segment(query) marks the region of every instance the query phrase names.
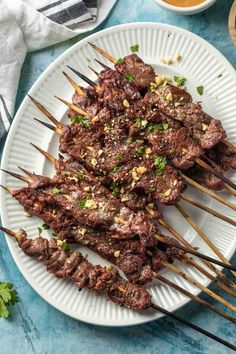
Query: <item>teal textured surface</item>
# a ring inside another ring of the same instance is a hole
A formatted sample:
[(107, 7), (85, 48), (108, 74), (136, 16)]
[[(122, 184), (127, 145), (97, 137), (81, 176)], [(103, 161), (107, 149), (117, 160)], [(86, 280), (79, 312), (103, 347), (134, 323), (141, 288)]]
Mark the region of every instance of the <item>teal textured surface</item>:
[[(186, 327), (166, 318), (147, 324), (133, 327), (119, 328), (108, 328), (89, 325), (72, 319), (56, 310), (39, 297), (24, 279), (13, 261), (2, 234), (0, 240), (0, 280), (13, 282), (20, 295), (20, 302), (12, 309), (10, 318), (6, 320), (0, 319), (0, 354), (18, 354), (39, 353), (59, 354), (76, 353), (85, 354), (161, 353), (170, 354), (189, 353), (193, 354), (207, 353), (222, 354), (232, 352)], [(167, 23), (179, 26), (199, 35), (208, 41), (221, 51), (236, 69), (236, 50), (231, 41), (227, 28), (228, 14), (232, 1), (219, 0), (208, 10), (201, 14), (190, 16), (177, 15), (162, 9), (152, 0), (118, 0), (109, 17), (97, 30), (110, 27), (121, 23), (147, 21)], [(87, 36), (83, 35), (70, 40), (34, 53), (28, 54), (22, 70), (16, 105), (17, 109), (25, 95), (35, 81), (48, 65), (64, 51), (79, 40)], [(197, 324), (232, 342), (235, 340), (235, 326), (192, 302), (177, 312), (177, 313)], [(219, 294), (236, 305), (235, 299), (217, 290)], [(211, 299), (207, 298), (208, 301), (222, 309), (224, 307), (217, 304)], [(0, 144), (1, 152), (4, 144)], [(236, 264), (236, 256), (232, 261)], [(212, 285), (210, 289), (216, 289)]]

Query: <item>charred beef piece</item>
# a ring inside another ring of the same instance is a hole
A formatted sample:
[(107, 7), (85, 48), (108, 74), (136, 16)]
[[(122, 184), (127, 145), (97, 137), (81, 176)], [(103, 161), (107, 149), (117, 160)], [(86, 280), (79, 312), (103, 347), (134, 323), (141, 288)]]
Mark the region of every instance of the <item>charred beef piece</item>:
[[(86, 112), (92, 116), (92, 117), (97, 115), (98, 113), (102, 108), (98, 101), (98, 96), (95, 89), (91, 88), (85, 88), (87, 89), (83, 89), (84, 93), (83, 95), (79, 95), (76, 91), (74, 94), (72, 98), (72, 102)], [(70, 117), (75, 115), (79, 114), (71, 109), (70, 108), (68, 115)]]
[[(226, 138), (226, 134), (219, 120), (214, 119), (204, 112), (200, 103), (193, 103), (192, 98), (187, 92), (180, 88), (170, 84), (158, 86), (156, 93), (153, 93), (152, 98), (153, 105), (155, 105), (167, 115), (172, 118), (180, 121), (188, 130), (191, 136), (198, 140), (203, 149), (210, 149)], [(149, 94), (149, 103), (151, 99)]]
[(144, 289), (125, 280), (120, 277), (116, 269), (108, 269), (99, 265), (94, 266), (85, 258), (77, 252), (63, 251), (58, 245), (56, 240), (52, 239), (49, 241), (40, 237), (33, 240), (28, 238), (25, 232), (21, 229), (18, 243), (23, 252), (29, 256), (41, 261), (46, 265), (47, 271), (59, 278), (69, 279), (80, 289), (86, 288), (93, 290), (102, 294), (112, 301), (119, 304), (135, 310), (143, 310), (151, 306), (151, 298), (149, 293)]
[(123, 63), (119, 63), (115, 64), (115, 69), (122, 75), (128, 78), (137, 85), (139, 89), (145, 89), (149, 88), (150, 84), (154, 82), (155, 76), (155, 72), (153, 68), (149, 65), (144, 63), (142, 59), (137, 56), (137, 54), (131, 54), (123, 58)]
[(221, 171), (226, 171), (231, 168), (236, 170), (236, 154), (228, 147), (224, 144), (223, 143), (219, 143), (213, 148), (209, 150), (206, 154), (210, 160), (211, 160), (215, 163), (214, 167)]
[(196, 181), (200, 184), (204, 186), (209, 189), (214, 190), (220, 190), (224, 189), (224, 182), (213, 174), (197, 166), (195, 166), (185, 172), (187, 175)]

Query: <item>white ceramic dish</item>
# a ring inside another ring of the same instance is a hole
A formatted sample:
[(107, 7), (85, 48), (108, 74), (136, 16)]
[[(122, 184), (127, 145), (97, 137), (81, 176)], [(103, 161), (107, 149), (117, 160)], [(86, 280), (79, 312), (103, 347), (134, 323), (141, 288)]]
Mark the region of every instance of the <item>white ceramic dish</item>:
[(196, 14), (204, 11), (214, 4), (216, 0), (206, 0), (202, 3), (201, 4), (189, 7), (184, 7), (176, 6), (169, 4), (163, 0), (154, 0), (158, 5), (165, 9), (176, 13), (179, 14), (187, 15)]
[[(86, 42), (93, 42), (116, 57), (122, 57), (128, 53), (131, 45), (138, 43), (140, 47), (139, 54), (145, 61), (151, 64), (155, 64), (158, 73), (175, 74), (184, 76), (188, 78), (187, 85), (195, 100), (201, 100), (207, 112), (221, 119), (228, 133), (230, 141), (236, 142), (236, 125), (235, 121), (236, 101), (236, 78), (235, 71), (221, 54), (205, 41), (193, 34), (179, 28), (168, 25), (155, 23), (135, 23), (114, 27), (97, 33), (79, 42), (64, 53), (47, 68), (30, 90), (30, 94), (41, 101), (59, 120), (65, 119), (66, 107), (55, 99), (55, 94), (70, 101), (73, 90), (61, 72), (67, 70), (66, 63), (94, 79), (91, 72), (88, 68), (88, 59), (101, 58)], [(8, 246), (17, 265), (26, 279), (37, 292), (48, 302), (64, 313), (82, 321), (100, 325), (113, 326), (119, 326), (139, 324), (162, 317), (158, 312), (137, 313), (118, 306), (85, 290), (80, 292), (70, 283), (55, 278), (47, 272), (42, 264), (25, 256), (14, 240), (7, 238)], [(33, 116), (48, 121), (26, 96), (17, 113), (7, 139), (2, 160), (2, 167), (15, 172), (18, 165), (24, 166), (30, 170), (47, 175), (53, 175), (54, 168), (36, 151), (29, 145), (30, 141), (49, 151), (52, 155), (57, 156), (58, 150), (58, 138), (49, 130), (34, 121)], [(196, 209), (187, 206), (187, 210), (226, 257), (230, 258), (234, 252), (236, 247), (235, 231), (232, 226), (214, 218)], [(35, 235), (42, 221), (34, 217), (29, 219), (24, 215), (22, 207), (12, 197), (1, 190), (1, 211), (3, 225), (17, 231), (22, 226), (31, 236)], [(170, 288), (159, 284), (154, 281), (149, 287), (154, 301), (169, 310), (174, 311), (186, 303), (188, 299)], [(178, 214), (173, 207), (164, 207), (164, 214), (167, 220), (187, 239), (203, 252), (215, 256)], [(206, 204), (234, 218), (234, 213), (226, 207), (193, 190), (189, 189), (189, 193)], [(199, 292), (197, 288), (188, 283), (183, 279), (164, 269), (162, 274), (195, 294)], [(167, 56), (172, 56), (178, 52), (182, 55), (182, 60), (178, 63), (168, 66), (160, 65), (160, 59)], [(14, 188), (22, 186), (21, 182), (1, 173), (1, 184)], [(180, 264), (179, 267), (195, 277), (206, 286), (210, 281), (196, 271)], [(83, 249), (93, 263), (107, 264), (93, 253)], [(204, 95), (200, 97), (197, 93), (196, 88), (200, 84), (204, 86)], [(93, 60), (91, 64), (95, 69), (100, 70)], [(70, 73), (79, 84), (84, 84), (75, 76)], [(219, 78), (219, 74), (224, 75)]]

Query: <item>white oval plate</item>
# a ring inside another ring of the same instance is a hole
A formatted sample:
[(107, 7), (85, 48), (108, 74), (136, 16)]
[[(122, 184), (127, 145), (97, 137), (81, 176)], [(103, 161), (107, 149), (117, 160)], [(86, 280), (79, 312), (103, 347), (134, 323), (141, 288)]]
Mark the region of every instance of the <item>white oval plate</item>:
[[(231, 141), (236, 143), (236, 126), (235, 122), (236, 102), (236, 78), (235, 71), (221, 54), (205, 41), (193, 34), (179, 28), (168, 25), (155, 23), (133, 23), (119, 26), (104, 30), (90, 36), (74, 45), (50, 65), (33, 86), (30, 93), (47, 107), (52, 114), (60, 120), (64, 118), (66, 110), (65, 106), (55, 99), (54, 95), (70, 100), (73, 92), (72, 88), (62, 73), (63, 70), (69, 72), (66, 66), (68, 64), (93, 79), (95, 78), (87, 66), (89, 60), (95, 69), (100, 70), (93, 58), (103, 59), (86, 42), (91, 41), (118, 58), (128, 54), (130, 45), (139, 44), (139, 54), (147, 63), (155, 64), (158, 73), (176, 74), (188, 78), (187, 87), (196, 100), (201, 100), (207, 112), (222, 120)], [(150, 311), (139, 313), (126, 309), (107, 301), (101, 296), (96, 296), (86, 290), (80, 292), (69, 282), (57, 279), (45, 271), (45, 267), (40, 263), (26, 256), (18, 247), (15, 241), (7, 237), (8, 246), (17, 265), (26, 279), (37, 292), (48, 302), (64, 313), (80, 320), (98, 325), (115, 326), (121, 326), (139, 324), (162, 317), (159, 313)], [(8, 136), (3, 155), (2, 168), (16, 172), (18, 164), (34, 172), (49, 175), (53, 174), (53, 167), (28, 143), (33, 142), (57, 157), (58, 150), (58, 139), (51, 131), (34, 121), (33, 116), (48, 121), (26, 96), (17, 113)], [(235, 232), (232, 226), (210, 216), (186, 204), (185, 206), (194, 219), (226, 257), (230, 258), (234, 253), (236, 246)], [(23, 209), (13, 198), (1, 190), (1, 209), (3, 225), (17, 231), (21, 226), (32, 236), (37, 233), (37, 227), (41, 225), (42, 221), (34, 217), (30, 218), (25, 216)], [(168, 287), (154, 281), (149, 287), (153, 300), (170, 311), (176, 310), (189, 301), (186, 297)], [(207, 254), (214, 255), (195, 232), (172, 207), (164, 207), (165, 218), (187, 239)], [(188, 193), (230, 217), (235, 218), (232, 210), (189, 188)], [(193, 293), (198, 294), (199, 290), (181, 278), (164, 269), (161, 273)], [(14, 178), (1, 173), (1, 184), (14, 188), (19, 188), (23, 184)], [(181, 61), (170, 66), (160, 65), (160, 58), (174, 55), (179, 52), (182, 57)], [(205, 285), (209, 285), (209, 280), (194, 270), (179, 264), (179, 267), (195, 277)], [(93, 263), (107, 264), (93, 253), (83, 249)], [(204, 95), (200, 97), (197, 93), (196, 88), (199, 84), (204, 86)], [(79, 84), (84, 85), (79, 79), (70, 72), (70, 74)], [(234, 199), (226, 195), (229, 200)]]

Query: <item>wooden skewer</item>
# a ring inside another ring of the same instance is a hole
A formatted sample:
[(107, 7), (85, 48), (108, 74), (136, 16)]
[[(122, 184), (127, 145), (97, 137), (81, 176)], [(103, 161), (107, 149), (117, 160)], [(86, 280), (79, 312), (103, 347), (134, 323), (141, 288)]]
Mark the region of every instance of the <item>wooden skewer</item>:
[(99, 64), (105, 69), (109, 69), (111, 68), (100, 61), (96, 59), (94, 60)]
[(56, 163), (56, 159), (51, 155), (39, 147), (34, 144), (30, 142), (30, 144), (42, 154), (50, 161), (54, 164)]
[(155, 238), (159, 241), (165, 244), (172, 246), (181, 250), (185, 252), (185, 253), (189, 253), (197, 257), (205, 260), (212, 263), (216, 264), (220, 266), (231, 270), (236, 271), (236, 267), (228, 263), (224, 263), (213, 258), (203, 254), (195, 250), (193, 250), (191, 249), (171, 241), (171, 240), (166, 237), (160, 235), (156, 235)]
[(184, 194), (181, 194), (180, 198), (185, 201), (203, 210), (220, 219), (221, 219), (226, 222), (234, 226), (236, 226), (236, 221), (218, 212), (213, 209), (206, 206), (200, 202)]
[(90, 66), (87, 67), (98, 77), (99, 75), (99, 73), (94, 69)]
[(72, 103), (70, 103), (63, 99), (58, 97), (59, 96), (55, 96), (55, 98), (56, 98), (67, 106), (72, 109), (78, 113), (83, 116), (88, 117), (89, 115), (88, 113), (84, 111), (80, 108), (74, 104)]
[(235, 197), (236, 197), (236, 191), (228, 185), (226, 184), (224, 184), (225, 189), (232, 195)]
[(184, 180), (189, 184), (195, 188), (210, 196), (221, 203), (227, 206), (235, 211), (236, 211), (236, 205), (229, 202), (220, 196), (210, 190), (209, 190), (195, 181), (190, 178), (181, 172), (182, 173), (180, 173)]
[[(165, 227), (176, 239), (187, 247), (190, 248), (194, 249), (192, 245), (186, 240), (162, 218), (159, 218), (158, 221), (161, 225)], [(219, 276), (230, 286), (235, 289), (236, 289), (236, 284), (235, 284), (223, 273), (219, 270), (212, 264), (206, 261), (202, 260), (203, 263), (214, 272)]]
[(162, 276), (155, 272), (153, 272), (153, 277), (159, 281), (173, 288), (186, 296), (190, 298), (194, 301), (201, 305), (202, 305), (221, 316), (234, 323), (236, 323), (236, 319), (224, 312), (207, 302), (208, 301), (203, 300), (197, 296), (192, 294), (188, 291), (174, 283), (166, 278), (162, 277)]
[[(229, 264), (229, 262), (219, 250), (210, 240), (206, 235), (191, 218), (186, 212), (180, 205), (176, 205), (177, 210), (180, 212), (185, 219), (197, 232), (200, 236), (206, 243), (214, 252), (222, 261), (228, 264)], [(236, 272), (231, 270), (232, 273), (235, 277), (236, 273)]]
[(73, 87), (78, 94), (82, 96), (83, 94), (84, 96), (84, 92), (82, 88), (76, 84), (76, 83), (68, 74), (63, 71), (63, 73), (67, 79)]
[(1, 169), (2, 171), (12, 176), (13, 177), (18, 179), (24, 182), (28, 183), (29, 178), (24, 176), (22, 176), (16, 173), (8, 171), (4, 169)]
[[(164, 309), (158, 305), (152, 303), (151, 306), (154, 310), (158, 311), (180, 322), (185, 325), (186, 325), (195, 330), (207, 336), (224, 345), (234, 350), (236, 350), (236, 346), (224, 340), (205, 330), (186, 320), (179, 316)], [(1, 230), (17, 240), (18, 240), (19, 236), (19, 234), (17, 234), (12, 231), (1, 226), (0, 225), (0, 230)], [(210, 309), (221, 315), (229, 320), (234, 322), (235, 320), (236, 319), (232, 318), (226, 314), (222, 313), (223, 312), (217, 309), (216, 308), (212, 309), (212, 305), (208, 304)], [(123, 293), (126, 291), (124, 288), (120, 287), (119, 286), (118, 290)], [(159, 280), (163, 282), (162, 276)], [(176, 284), (176, 288), (178, 287)], [(202, 303), (203, 299), (201, 302)]]
[(36, 118), (33, 119), (35, 120), (46, 127), (60, 135), (61, 135), (62, 131), (61, 133), (61, 130), (58, 129), (50, 124), (47, 123), (40, 120)]
[(67, 65), (67, 67), (71, 70), (79, 77), (84, 81), (90, 85), (97, 91), (101, 90), (100, 89), (100, 86), (99, 85), (95, 83), (87, 77), (78, 71)]
[(117, 59), (106, 52), (100, 48), (93, 44), (89, 42), (87, 43), (92, 46), (92, 48), (96, 50), (98, 52), (105, 58), (107, 59), (114, 64), (117, 62)]
[(39, 110), (43, 112), (42, 113), (46, 115), (49, 120), (54, 124), (55, 124), (56, 127), (61, 130), (62, 129), (62, 125), (58, 120), (54, 118), (52, 114), (42, 105), (41, 105), (39, 101), (38, 101), (34, 98), (29, 95), (28, 96), (39, 109)]
[(197, 287), (205, 293), (207, 294), (225, 306), (234, 312), (236, 312), (236, 307), (231, 304), (227, 301), (215, 293), (210, 290), (195, 279), (191, 276), (181, 270), (173, 264), (171, 264), (163, 260), (162, 265), (165, 267), (169, 269), (182, 277), (187, 280), (195, 286)]
[(228, 147), (231, 149), (232, 149), (233, 152), (236, 153), (236, 146), (229, 142), (230, 141), (224, 140), (223, 143)]
[(195, 162), (206, 170), (212, 173), (218, 177), (220, 179), (226, 184), (230, 186), (232, 189), (236, 190), (236, 185), (234, 183), (224, 176), (223, 175), (223, 174), (217, 171), (211, 167), (201, 159), (196, 157)]

